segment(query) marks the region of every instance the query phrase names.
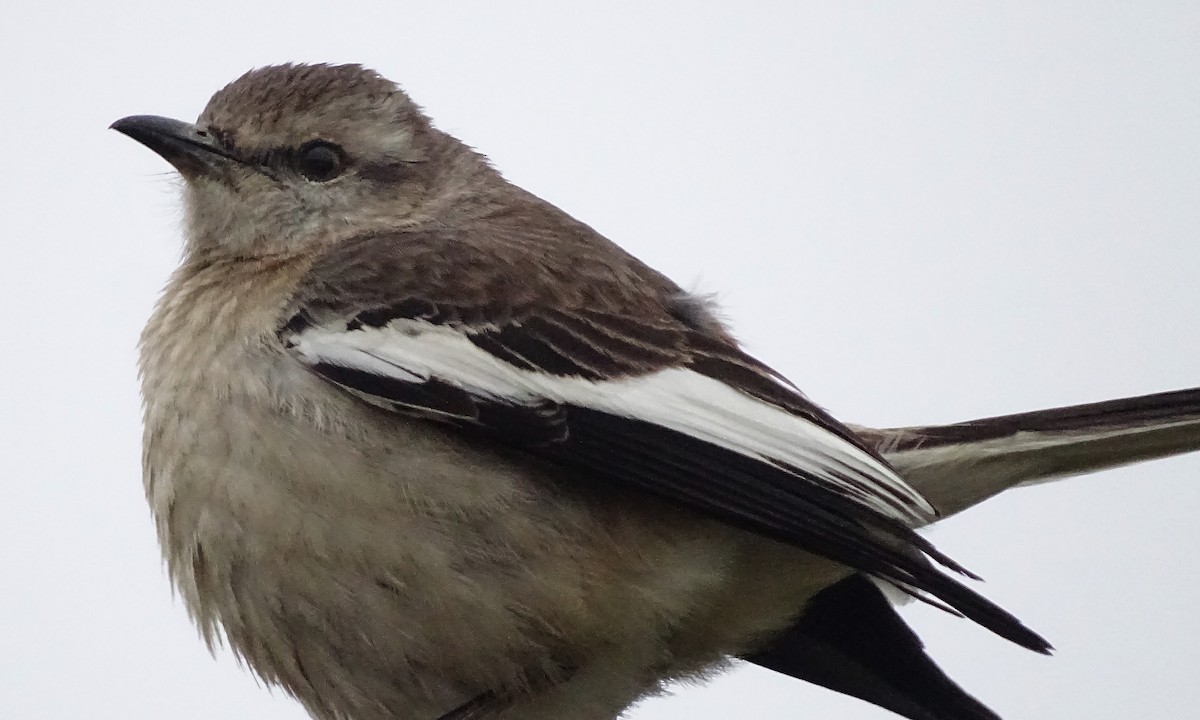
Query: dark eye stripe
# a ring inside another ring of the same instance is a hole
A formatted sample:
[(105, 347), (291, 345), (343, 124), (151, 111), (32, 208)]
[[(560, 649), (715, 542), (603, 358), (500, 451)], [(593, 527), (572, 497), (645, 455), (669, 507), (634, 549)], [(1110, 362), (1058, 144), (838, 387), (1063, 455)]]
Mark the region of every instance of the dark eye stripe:
[(399, 161), (373, 162), (363, 163), (359, 166), (358, 174), (365, 179), (373, 182), (384, 183), (393, 183), (402, 181), (408, 176), (410, 163)]
[[(243, 150), (239, 155), (246, 163), (270, 170), (281, 171), (289, 170), (303, 174), (300, 164), (304, 152), (314, 146), (319, 145), (328, 147), (336, 151), (341, 159), (341, 168), (336, 175), (342, 174), (350, 163), (344, 151), (336, 144), (320, 140), (313, 140), (298, 147), (280, 146), (248, 152)], [(389, 159), (375, 162), (356, 162), (356, 175), (371, 182), (383, 184), (398, 183), (411, 177), (413, 162)]]

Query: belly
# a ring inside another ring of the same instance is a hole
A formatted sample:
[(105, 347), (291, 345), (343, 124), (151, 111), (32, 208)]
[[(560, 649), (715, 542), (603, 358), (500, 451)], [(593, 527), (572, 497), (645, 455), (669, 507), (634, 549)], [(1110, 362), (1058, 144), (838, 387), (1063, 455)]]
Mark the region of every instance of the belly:
[(626, 671), (623, 691), (630, 701), (688, 655), (688, 669), (718, 659), (726, 642), (782, 623), (779, 599), (755, 609), (754, 629), (738, 628), (737, 607), (754, 606), (781, 581), (779, 567), (758, 567), (745, 558), (760, 541), (642, 498), (610, 493), (584, 494), (518, 459), (471, 447), (435, 426), (372, 413), (349, 425), (372, 428), (347, 442), (344, 422), (264, 408), (261, 403), (214, 397), (170, 404), (191, 413), (148, 413), (146, 460), (147, 486), (171, 572), (190, 611), (210, 641), (220, 632), (264, 679), (282, 684), (320, 717), (332, 717), (331, 707), (357, 708), (355, 718), (434, 717), (484, 691), (540, 681), (539, 674), (576, 671), (602, 660)]

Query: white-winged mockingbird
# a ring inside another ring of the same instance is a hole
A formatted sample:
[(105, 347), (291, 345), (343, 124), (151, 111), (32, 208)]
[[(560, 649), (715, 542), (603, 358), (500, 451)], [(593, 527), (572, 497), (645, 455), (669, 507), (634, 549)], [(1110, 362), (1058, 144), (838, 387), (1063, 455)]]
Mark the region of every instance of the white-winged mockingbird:
[(934, 427), (881, 430), (844, 425), (739, 346), (707, 305), (558, 208), (505, 181), (484, 157), (437, 128), (395, 84), (359, 66), (286, 65), (253, 70), (215, 94), (195, 124), (149, 116), (127, 117), (112, 126), (161, 154), (184, 176), (185, 255), (143, 334), (141, 368), (145, 408), (144, 479), (171, 577), (209, 643), (221, 633), (258, 675), (285, 688), (321, 720), (443, 720), (490, 717), (601, 720), (674, 679), (696, 678), (737, 657), (870, 701), (914, 720), (979, 720), (997, 717), (941, 673), (883, 594), (896, 590), (955, 612), (1022, 646), (1045, 653), (1049, 643), (955, 577), (968, 574), (915, 530), (1016, 485), (1200, 448), (1200, 389)]

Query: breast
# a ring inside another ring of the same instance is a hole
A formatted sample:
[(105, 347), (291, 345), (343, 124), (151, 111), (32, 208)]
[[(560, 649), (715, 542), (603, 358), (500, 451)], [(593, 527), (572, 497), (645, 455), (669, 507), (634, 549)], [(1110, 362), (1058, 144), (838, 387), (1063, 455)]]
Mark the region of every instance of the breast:
[(260, 277), (248, 275), (239, 293), (203, 274), (174, 281), (143, 336), (142, 373), (145, 410), (144, 478), (170, 573), (195, 621), (211, 644), (220, 632), (263, 677), (280, 682), (313, 708), (335, 696), (344, 708), (363, 698), (380, 698), (404, 717), (428, 702), (431, 712), (471, 691), (508, 685), (548, 662), (568, 666), (617, 655), (638, 684), (667, 670), (655, 664), (674, 653), (693, 670), (739, 642), (781, 623), (794, 612), (787, 603), (754, 601), (798, 580), (772, 563), (756, 561), (763, 542), (645, 498), (585, 489), (590, 485), (546, 475), (543, 467), (469, 442), (436, 424), (406, 419), (357, 402), (295, 364), (273, 335), (287, 296)]

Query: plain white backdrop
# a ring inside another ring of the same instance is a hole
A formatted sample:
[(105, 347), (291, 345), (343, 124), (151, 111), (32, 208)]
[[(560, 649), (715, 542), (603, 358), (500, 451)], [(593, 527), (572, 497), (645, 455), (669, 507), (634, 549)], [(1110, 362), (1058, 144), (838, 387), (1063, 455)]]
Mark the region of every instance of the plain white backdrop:
[[(0, 716), (8, 719), (303, 719), (299, 705), (264, 689), (223, 650), (211, 659), (167, 586), (142, 492), (135, 346), (141, 325), (179, 253), (176, 183), (162, 159), (106, 127), (118, 117), (144, 112), (193, 119), (213, 91), (251, 67), (291, 60), (361, 62), (400, 82), (444, 128), (487, 153), (511, 179), (558, 204), (684, 284), (717, 291), (746, 345), (846, 421), (892, 425), (937, 422), (1200, 385), (1200, 7), (1193, 2), (823, 3), (256, 3), (219, 0), (182, 4), (114, 0), (105, 3), (25, 4), (7, 11), (0, 66), (4, 230), (0, 258), (0, 384)], [(927, 607), (904, 611), (949, 673), (1009, 720), (1195, 717), (1200, 699), (1200, 580), (1200, 458), (1191, 456), (1007, 494), (929, 531), (940, 547), (988, 579), (984, 591), (1056, 643), (1056, 656), (1041, 658)], [(719, 718), (886, 720), (886, 712), (757, 668), (740, 668), (703, 687), (686, 687), (633, 709), (634, 719)]]

